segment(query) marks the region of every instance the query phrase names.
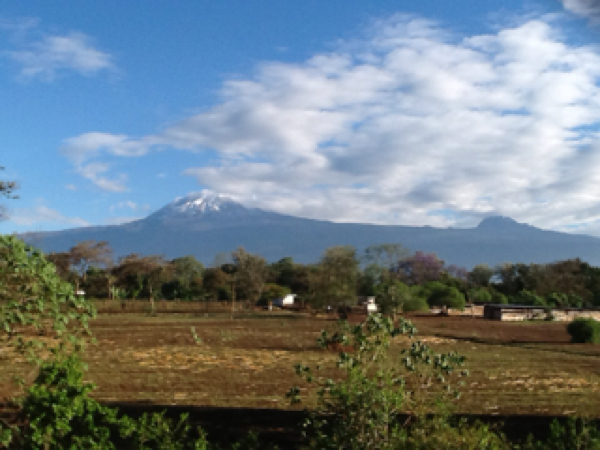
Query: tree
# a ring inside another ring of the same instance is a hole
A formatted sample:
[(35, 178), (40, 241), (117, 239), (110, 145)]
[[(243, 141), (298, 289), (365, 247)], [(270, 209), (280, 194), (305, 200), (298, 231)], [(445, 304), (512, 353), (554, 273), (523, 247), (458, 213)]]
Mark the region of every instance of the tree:
[(282, 298), (291, 293), (290, 289), (286, 286), (282, 286), (277, 284), (271, 283), (266, 283), (261, 299), (261, 303), (263, 302), (268, 305), (273, 301), (278, 298)]
[(191, 255), (178, 258), (172, 259), (173, 271), (173, 279), (170, 283), (172, 292), (174, 298), (180, 298), (191, 299), (193, 295), (199, 295), (199, 289), (202, 285), (202, 277), (204, 270), (204, 265)]
[(371, 245), (365, 249), (365, 253), (362, 259), (369, 265), (373, 264), (389, 271), (394, 270), (398, 265), (400, 261), (410, 256), (411, 252), (400, 244), (387, 244)]
[(519, 278), (516, 265), (511, 263), (503, 263), (495, 268), (495, 274), (501, 281), (494, 286), (503, 294), (509, 296), (517, 294), (522, 288)]
[(112, 263), (112, 250), (106, 241), (97, 242), (93, 240), (89, 240), (77, 244), (68, 251), (70, 265), (78, 275), (75, 280), (76, 288), (78, 292), (81, 283), (85, 283), (88, 269), (94, 264), (108, 266)]
[(119, 266), (115, 269), (115, 273), (119, 279), (119, 283), (126, 288), (134, 299), (144, 290), (148, 296), (151, 308), (151, 312), (154, 312), (155, 306), (155, 293), (160, 292), (159, 288), (162, 284), (173, 272), (173, 266), (160, 256), (153, 255), (141, 257), (135, 253), (119, 259)]
[(326, 305), (339, 306), (354, 302), (356, 298), (356, 290), (359, 271), (358, 262), (355, 248), (351, 246), (336, 246), (327, 249), (321, 259), (317, 269), (311, 274), (311, 284), (315, 299), (319, 305)]
[[(17, 198), (13, 193), (17, 188), (16, 182), (10, 181), (4, 181), (0, 180), (0, 197), (13, 198)], [(0, 204), (0, 219), (6, 218), (6, 213), (4, 208)], [(4, 167), (0, 166), (0, 170), (4, 170)]]
[(426, 253), (419, 251), (411, 257), (405, 259), (399, 263), (398, 268), (400, 276), (410, 284), (423, 284), (432, 281), (437, 281), (445, 271), (444, 268), (445, 263), (434, 253)]
[(69, 252), (53, 252), (46, 255), (46, 259), (54, 264), (58, 275), (65, 280), (70, 280), (71, 272), (71, 260)]
[(525, 305), (538, 306), (547, 306), (545, 299), (542, 297), (537, 295), (533, 292), (526, 290), (521, 290), (517, 295), (513, 297), (516, 303)]
[(484, 287), (489, 287), (491, 279), (494, 274), (494, 269), (490, 268), (487, 264), (479, 264), (474, 267), (468, 274), (468, 280), (473, 284), (477, 286)]
[(450, 287), (436, 281), (425, 284), (424, 288), (424, 292), (427, 296), (427, 300), (430, 306), (441, 306), (449, 308), (453, 308), (463, 310), (465, 305), (465, 296), (454, 287)]
[(380, 305), (383, 313), (391, 312), (393, 317), (395, 318), (398, 312), (404, 311), (404, 305), (412, 301), (414, 294), (409, 286), (398, 280), (385, 280), (376, 285), (375, 290), (378, 305)]
[(209, 268), (205, 270), (203, 280), (203, 286), (206, 291), (211, 295), (214, 301), (217, 301), (219, 298), (219, 292), (222, 290), (227, 290), (229, 287), (229, 279), (227, 274), (220, 268)]
[(255, 305), (261, 296), (267, 279), (268, 269), (266, 260), (261, 256), (248, 253), (244, 248), (240, 247), (236, 251), (232, 253), (233, 258), (236, 269), (236, 287), (241, 289), (250, 305)]
[(471, 303), (488, 303), (492, 302), (492, 295), (488, 290), (484, 288), (479, 287), (469, 290), (468, 294), (468, 298)]

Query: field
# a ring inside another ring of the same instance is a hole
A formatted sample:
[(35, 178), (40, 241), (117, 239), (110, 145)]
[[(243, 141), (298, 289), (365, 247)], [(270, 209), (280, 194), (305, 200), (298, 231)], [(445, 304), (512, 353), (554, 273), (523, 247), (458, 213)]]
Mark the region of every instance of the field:
[[(102, 314), (91, 323), (98, 343), (87, 348), (85, 359), (89, 366), (87, 379), (97, 384), (94, 397), (103, 401), (136, 405), (169, 405), (229, 408), (291, 409), (283, 395), (298, 381), (293, 369), (295, 363), (316, 364), (335, 360), (335, 353), (317, 348), (315, 341), (322, 329), (333, 328), (335, 320), (292, 313), (264, 312), (244, 316), (240, 313), (232, 320), (226, 313), (206, 315), (202, 313), (186, 314), (161, 313), (153, 317), (142, 313)], [(579, 415), (600, 418), (600, 345), (570, 344), (565, 323), (506, 323), (466, 317), (411, 316), (419, 331), (419, 336), (439, 352), (455, 350), (467, 357), (467, 366), (471, 373), (456, 408), (459, 413), (492, 416), (523, 415), (544, 416)], [(25, 367), (21, 362), (0, 360), (0, 397), (11, 394), (9, 380), (13, 374), (24, 373)], [(193, 339), (190, 327), (195, 327), (199, 342)], [(396, 344), (400, 348), (408, 342), (401, 338)]]

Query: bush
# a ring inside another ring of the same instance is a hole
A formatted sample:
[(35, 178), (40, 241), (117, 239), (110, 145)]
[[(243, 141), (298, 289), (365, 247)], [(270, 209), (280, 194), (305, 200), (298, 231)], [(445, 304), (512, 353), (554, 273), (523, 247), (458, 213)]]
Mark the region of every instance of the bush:
[(483, 288), (473, 288), (468, 293), (469, 301), (477, 303), (488, 303), (492, 302), (492, 295), (487, 289)]
[(565, 420), (559, 421), (555, 419), (551, 424), (545, 440), (536, 441), (531, 434), (527, 441), (520, 448), (523, 450), (555, 450), (578, 449), (588, 449), (592, 450), (600, 448), (600, 430), (597, 425), (587, 419), (570, 417)]
[(503, 294), (499, 292), (495, 291), (493, 291), (491, 295), (492, 295), (492, 297), (491, 302), (495, 304), (506, 304), (509, 302), (508, 301), (507, 297)]
[(422, 311), (426, 312), (429, 311), (429, 306), (425, 298), (414, 296), (406, 301), (403, 306), (403, 310), (406, 312)]
[(444, 306), (455, 309), (463, 310), (465, 305), (465, 297), (459, 290), (454, 287), (450, 287), (438, 282), (433, 282), (426, 284), (425, 289), (430, 292), (427, 299), (430, 306)]
[(536, 306), (547, 306), (546, 299), (543, 297), (539, 296), (533, 292), (526, 290), (522, 290), (513, 298), (513, 302), (517, 304)]
[[(307, 382), (317, 385), (317, 407), (310, 414), (303, 426), (308, 448), (317, 449), (365, 449), (440, 448), (435, 446), (426, 446), (424, 441), (429, 434), (431, 421), (427, 420), (428, 415), (435, 412), (439, 413), (441, 405), (453, 398), (458, 398), (459, 378), (469, 372), (457, 370), (464, 362), (464, 358), (453, 352), (445, 354), (436, 354), (424, 342), (414, 341), (403, 349), (395, 345), (394, 338), (402, 334), (412, 337), (416, 330), (410, 321), (400, 319), (397, 326), (392, 319), (374, 313), (356, 327), (340, 320), (336, 333), (330, 336), (326, 331), (322, 332), (319, 344), (327, 348), (334, 347), (354, 349), (339, 352), (337, 363), (340, 378), (335, 380), (319, 374), (320, 366), (315, 369), (300, 364), (296, 366), (296, 373)], [(286, 394), (293, 404), (300, 401), (300, 388), (295, 386)], [(410, 410), (411, 420), (401, 421), (398, 415)], [(426, 429), (416, 426), (409, 431), (406, 427), (409, 423), (422, 424)], [(397, 363), (389, 363), (395, 354)], [(489, 448), (481, 445), (475, 448)], [(454, 445), (446, 448), (458, 448)]]
[(567, 326), (567, 330), (571, 337), (571, 343), (600, 343), (600, 322), (589, 318), (579, 318), (574, 320)]

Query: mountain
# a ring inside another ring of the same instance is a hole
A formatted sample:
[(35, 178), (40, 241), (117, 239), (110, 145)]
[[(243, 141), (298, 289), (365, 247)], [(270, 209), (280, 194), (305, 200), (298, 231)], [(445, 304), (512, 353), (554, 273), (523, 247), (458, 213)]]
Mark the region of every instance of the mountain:
[(143, 219), (121, 225), (88, 227), (51, 232), (29, 233), (22, 236), (25, 240), (47, 252), (64, 251), (84, 240), (108, 241), (118, 257), (132, 253), (165, 255), (168, 259), (192, 254), (205, 264), (210, 264), (218, 253), (231, 252), (241, 245), (250, 252), (260, 254), (272, 262), (289, 255), (301, 263), (316, 262), (327, 247), (338, 245), (354, 245), (360, 253), (371, 244), (398, 243), (414, 251), (434, 252), (448, 263), (470, 268), (479, 263), (494, 265), (504, 262), (543, 263), (578, 257), (594, 265), (600, 265), (600, 239), (589, 236), (547, 231), (500, 216), (485, 218), (476, 228), (464, 229), (339, 223), (300, 218), (242, 206), (229, 197), (204, 191), (178, 199)]

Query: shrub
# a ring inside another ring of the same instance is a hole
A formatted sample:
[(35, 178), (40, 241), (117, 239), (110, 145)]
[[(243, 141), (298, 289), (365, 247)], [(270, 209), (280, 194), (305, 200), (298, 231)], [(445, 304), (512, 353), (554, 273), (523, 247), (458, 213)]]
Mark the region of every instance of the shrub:
[(164, 413), (144, 414), (138, 420), (118, 415), (118, 410), (101, 404), (89, 397), (89, 393), (94, 389), (94, 385), (83, 380), (85, 366), (76, 354), (42, 363), (38, 376), (22, 400), (19, 420), (24, 426), (0, 427), (0, 444), (9, 449), (74, 449), (79, 448), (105, 450), (120, 448), (135, 449), (205, 449), (209, 448), (202, 429), (193, 430), (187, 421), (187, 415), (182, 415), (177, 423), (165, 417)]
[(493, 291), (491, 295), (492, 295), (492, 297), (491, 302), (495, 304), (506, 304), (509, 302), (508, 301), (507, 297), (503, 294), (497, 291)]
[(513, 296), (514, 303), (519, 304), (535, 306), (547, 306), (546, 299), (543, 297), (539, 296), (533, 292), (526, 290), (521, 290), (514, 298)]
[(523, 450), (555, 450), (578, 449), (587, 449), (592, 450), (600, 448), (600, 430), (597, 425), (587, 419), (570, 417), (565, 420), (559, 421), (555, 419), (551, 424), (546, 439), (537, 441), (530, 435), (527, 441), (520, 448)]
[(450, 287), (438, 282), (431, 282), (424, 287), (429, 291), (428, 302), (430, 306), (444, 306), (451, 308), (463, 310), (465, 305), (465, 297), (459, 290), (454, 287)]
[(571, 337), (571, 342), (576, 343), (600, 343), (600, 322), (590, 318), (577, 318), (567, 325), (567, 330)]
[(492, 302), (492, 295), (487, 289), (483, 288), (473, 288), (468, 293), (468, 297), (471, 302), (480, 303), (488, 303)]
[[(401, 318), (397, 326), (392, 319), (373, 313), (361, 324), (353, 326), (344, 321), (339, 321), (337, 332), (331, 336), (325, 330), (318, 342), (323, 348), (334, 344), (343, 349), (348, 348), (354, 351), (340, 351), (336, 365), (341, 371), (339, 381), (321, 376), (311, 368), (300, 364), (296, 366), (296, 371), (306, 382), (317, 384), (317, 408), (311, 412), (304, 426), (308, 447), (316, 449), (364, 449), (368, 448), (387, 449), (416, 448), (413, 444), (420, 428), (417, 424), (407, 432), (406, 425), (410, 422), (429, 426), (427, 415), (433, 412), (439, 413), (444, 400), (458, 397), (457, 387), (460, 383), (455, 379), (468, 373), (456, 369), (464, 364), (464, 358), (454, 353), (436, 354), (424, 343), (416, 340), (403, 349), (391, 348), (393, 338), (402, 334), (412, 336), (416, 331), (412, 323)], [(300, 388), (294, 387), (286, 394), (293, 404), (300, 401)], [(408, 412), (413, 420), (400, 421), (398, 415), (403, 412)], [(397, 351), (399, 360), (393, 363), (393, 351)]]
[(427, 302), (424, 298), (418, 296), (414, 296), (409, 299), (404, 303), (403, 308), (405, 312), (423, 311), (425, 312), (429, 311), (429, 306)]

